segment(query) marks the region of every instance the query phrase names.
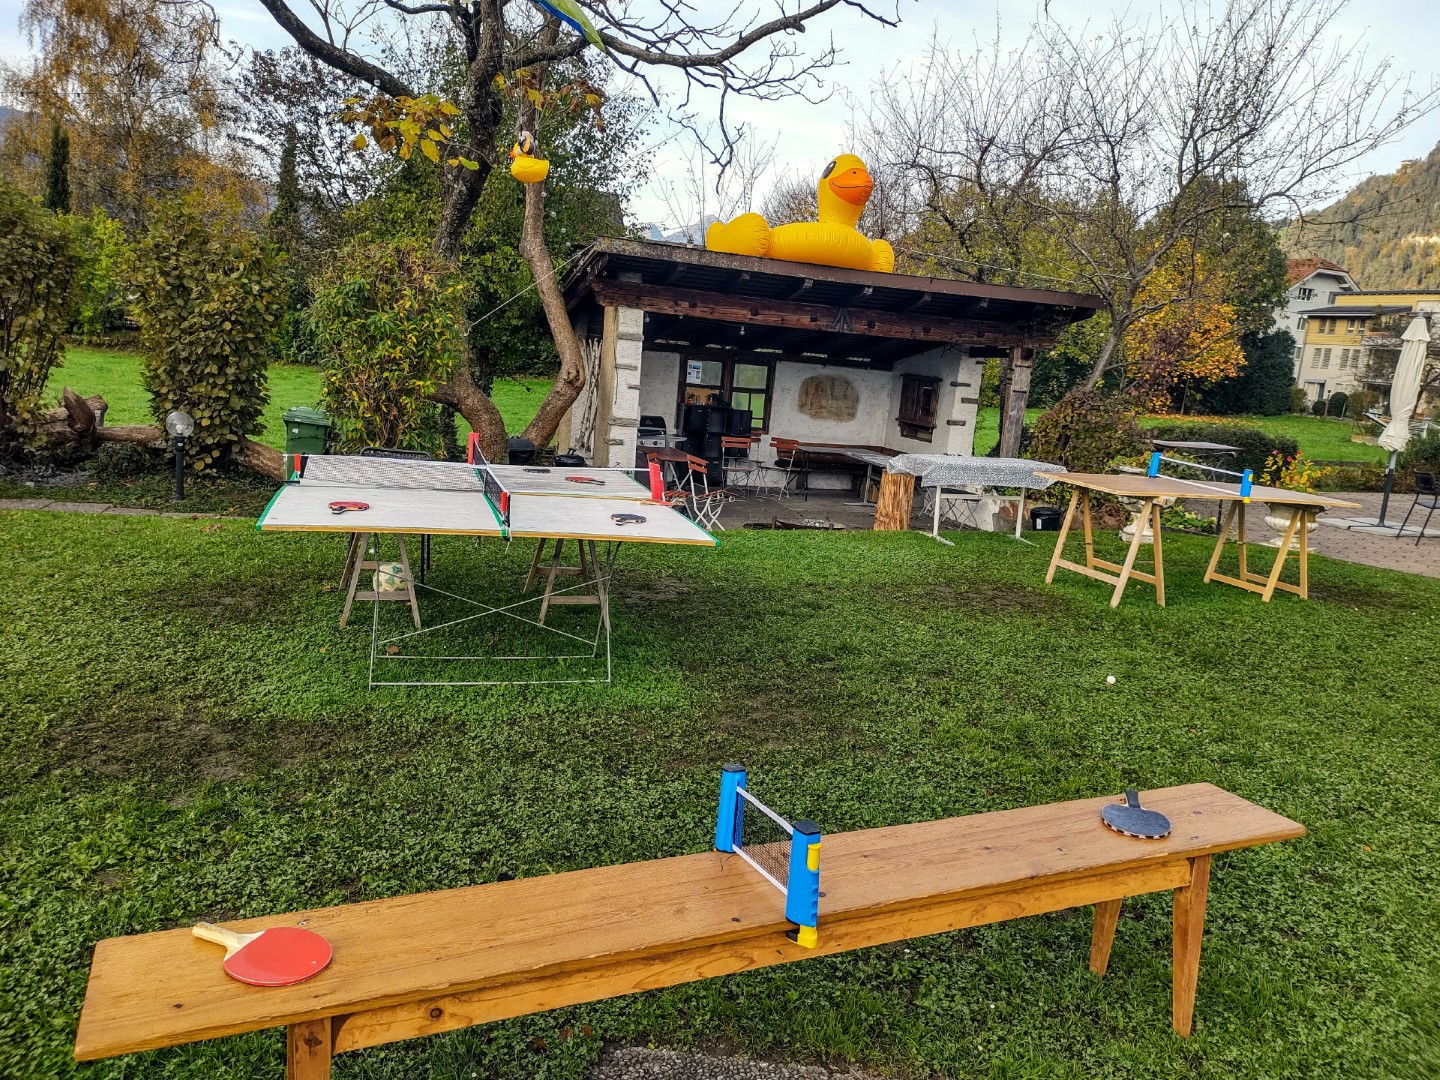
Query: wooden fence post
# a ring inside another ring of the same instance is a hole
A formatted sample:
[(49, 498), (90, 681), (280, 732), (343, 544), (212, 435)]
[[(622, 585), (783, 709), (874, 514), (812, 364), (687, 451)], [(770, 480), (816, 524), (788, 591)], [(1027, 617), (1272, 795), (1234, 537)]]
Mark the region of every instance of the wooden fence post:
[(1000, 457), (1017, 457), (1020, 449), (1020, 442), (1034, 361), (1034, 349), (1014, 347), (1010, 351), (1008, 380), (1002, 381), (1000, 436), (998, 453)]
[(882, 476), (875, 517), (874, 531), (903, 531), (908, 529), (913, 499), (915, 476), (908, 474), (886, 472)]

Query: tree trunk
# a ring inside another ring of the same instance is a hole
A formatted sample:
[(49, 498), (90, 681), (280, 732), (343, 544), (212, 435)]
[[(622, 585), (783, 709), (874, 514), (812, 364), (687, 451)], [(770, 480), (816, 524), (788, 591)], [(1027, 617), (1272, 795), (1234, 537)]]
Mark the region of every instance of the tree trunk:
[(1082, 388), (1088, 390), (1094, 390), (1107, 370), (1119, 346), (1124, 330), (1117, 330), (1112, 322), (1111, 330), (1102, 346), (1090, 373), (1082, 384)]
[(432, 399), (455, 410), (463, 416), (474, 432), (478, 435), (481, 449), (488, 460), (498, 462), (505, 461), (506, 432), (503, 418), (493, 401), (479, 387), (474, 380), (467, 343), (464, 355), (458, 363), (450, 381), (431, 394)]
[(151, 425), (122, 425), (102, 427), (96, 431), (100, 442), (114, 442), (141, 445), (150, 445), (165, 440), (166, 434), (161, 428)]
[(560, 358), (561, 365), (552, 388), (523, 434), (539, 448), (548, 444), (563, 418), (573, 405), (585, 383), (585, 363), (579, 339), (575, 333), (543, 234), (544, 196), (541, 184), (528, 184), (525, 190), (526, 201), (520, 248), (536, 282), (536, 288)]

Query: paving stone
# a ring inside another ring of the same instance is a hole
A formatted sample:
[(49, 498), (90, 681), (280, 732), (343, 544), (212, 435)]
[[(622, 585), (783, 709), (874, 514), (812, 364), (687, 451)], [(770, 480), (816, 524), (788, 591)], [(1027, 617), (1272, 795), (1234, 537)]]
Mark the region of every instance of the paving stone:
[(7, 510), (37, 510), (50, 508), (52, 504), (50, 499), (0, 499), (0, 511)]
[(101, 503), (71, 502), (52, 501), (43, 509), (59, 512), (90, 514), (102, 514), (108, 512), (111, 508), (111, 504)]

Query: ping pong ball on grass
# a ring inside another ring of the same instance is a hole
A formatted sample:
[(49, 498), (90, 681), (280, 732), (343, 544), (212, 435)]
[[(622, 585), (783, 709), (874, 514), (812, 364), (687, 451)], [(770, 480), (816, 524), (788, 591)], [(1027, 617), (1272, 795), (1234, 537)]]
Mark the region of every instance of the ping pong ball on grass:
[(1108, 685), (1114, 685), (1116, 682), (1116, 677), (1113, 675), (1108, 675), (1105, 680)]

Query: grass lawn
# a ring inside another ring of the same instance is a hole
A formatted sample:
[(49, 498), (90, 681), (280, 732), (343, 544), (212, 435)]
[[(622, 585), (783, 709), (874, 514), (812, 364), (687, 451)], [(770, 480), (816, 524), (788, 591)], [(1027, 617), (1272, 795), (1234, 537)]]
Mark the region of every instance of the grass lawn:
[[(141, 359), (139, 354), (74, 345), (67, 347), (64, 367), (53, 370), (47, 389), (57, 401), (62, 387), (67, 385), (86, 395), (101, 394), (110, 406), (105, 422), (112, 424), (150, 423), (149, 397), (141, 384)], [(305, 366), (274, 364), (269, 369), (270, 402), (264, 413), (265, 429), (257, 440), (283, 450), (285, 438), (282, 414), (290, 406), (316, 406), (320, 392), (320, 369)], [(501, 379), (494, 385), (494, 399), (511, 431), (520, 431), (538, 409), (550, 379)], [(461, 421), (462, 437), (470, 429)]]
[[(1345, 421), (1292, 414), (1276, 416), (1242, 415), (1220, 418), (1145, 416), (1138, 419), (1142, 428), (1170, 422), (1208, 422), (1212, 420), (1255, 427), (1272, 434), (1292, 437), (1298, 441), (1302, 454), (1311, 459), (1326, 460), (1361, 461), (1383, 463), (1388, 455), (1380, 447), (1350, 442), (1351, 424)], [(999, 409), (995, 408), (980, 409), (977, 421), (974, 453), (982, 455), (988, 453), (998, 442)], [(1045, 409), (1026, 409), (1026, 425), (1032, 425)]]
[[(284, 1033), (260, 1033), (78, 1068), (69, 1056), (93, 942), (110, 936), (494, 880), (707, 850), (721, 762), (742, 761), (773, 805), (836, 831), (1206, 780), (1307, 824), (1306, 839), (1216, 858), (1193, 1038), (1183, 1043), (1169, 1032), (1170, 905), (1160, 895), (1127, 902), (1105, 981), (1087, 972), (1091, 912), (1077, 910), (643, 994), (340, 1057), (338, 1077), (580, 1078), (607, 1040), (732, 1048), (790, 1059), (860, 1062), (903, 1078), (1419, 1077), (1440, 1075), (1440, 766), (1428, 655), (1440, 631), (1440, 582), (1315, 558), (1310, 603), (1200, 584), (1209, 542), (1180, 535), (1168, 541), (1169, 607), (1157, 609), (1142, 589), (1112, 612), (1105, 589), (1074, 576), (1043, 586), (1047, 551), (992, 534), (955, 534), (952, 549), (915, 534), (725, 534), (717, 551), (626, 549), (616, 584), (616, 681), (608, 686), (365, 692), (365, 630), (338, 630), (341, 543), (334, 537), (258, 535), (250, 522), (0, 513), (0, 546), (12, 570), (0, 616), (0, 1076), (213, 1077), (281, 1076)], [(525, 572), (529, 550), (439, 538), (434, 580), (442, 589)]]

